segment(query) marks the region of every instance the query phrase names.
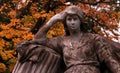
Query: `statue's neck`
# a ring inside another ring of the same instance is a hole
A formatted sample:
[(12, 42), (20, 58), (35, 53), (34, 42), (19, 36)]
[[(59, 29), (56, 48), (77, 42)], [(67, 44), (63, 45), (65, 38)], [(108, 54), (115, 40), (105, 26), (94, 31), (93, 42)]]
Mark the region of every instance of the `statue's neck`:
[(75, 38), (80, 36), (82, 33), (83, 32), (77, 31), (71, 31), (70, 34), (71, 38)]

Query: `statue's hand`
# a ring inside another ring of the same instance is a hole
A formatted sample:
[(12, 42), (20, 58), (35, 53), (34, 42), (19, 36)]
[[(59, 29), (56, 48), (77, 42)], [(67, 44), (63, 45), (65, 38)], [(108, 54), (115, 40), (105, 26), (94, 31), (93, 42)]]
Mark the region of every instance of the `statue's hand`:
[(22, 56), (25, 52), (26, 51), (25, 47), (27, 47), (30, 43), (30, 41), (23, 41), (19, 43), (17, 43), (16, 48), (17, 52)]
[(16, 47), (18, 49), (16, 49), (18, 53), (18, 58), (20, 62), (23, 62), (29, 60), (33, 61), (37, 61), (39, 56), (39, 54), (42, 50), (43, 52), (43, 48), (39, 48), (41, 49), (37, 48), (40, 46), (38, 45), (37, 44), (38, 41), (34, 40), (32, 41), (23, 41), (17, 44)]
[(53, 20), (57, 22), (58, 21), (63, 21), (65, 18), (67, 14), (67, 13), (63, 11), (55, 15), (50, 19)]

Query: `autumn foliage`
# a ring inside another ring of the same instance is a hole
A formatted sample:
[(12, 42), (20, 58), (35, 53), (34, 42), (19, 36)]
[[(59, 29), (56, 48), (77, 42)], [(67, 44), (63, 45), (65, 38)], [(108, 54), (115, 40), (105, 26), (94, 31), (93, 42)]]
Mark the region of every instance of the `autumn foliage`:
[[(70, 5), (68, 2), (69, 1), (70, 1), (71, 4), (75, 4), (81, 7), (82, 8), (85, 15), (85, 19), (87, 24), (89, 25), (85, 28), (89, 28), (89, 32), (96, 33), (110, 38), (110, 39), (114, 38), (117, 39), (119, 35), (116, 31), (118, 30), (118, 25), (120, 17), (120, 7), (117, 7), (115, 2), (112, 0), (86, 0), (80, 1), (74, 0), (24, 0), (26, 1), (20, 0), (0, 0), (0, 73), (10, 73), (12, 70), (17, 60), (16, 46), (15, 45), (19, 42), (23, 41), (24, 40), (32, 40), (30, 39), (34, 38), (34, 34), (39, 30), (39, 28), (43, 26), (52, 16), (61, 11), (66, 7)], [(65, 34), (63, 24), (60, 22), (56, 23), (55, 24), (48, 32), (46, 36), (49, 38), (50, 38), (63, 35)]]

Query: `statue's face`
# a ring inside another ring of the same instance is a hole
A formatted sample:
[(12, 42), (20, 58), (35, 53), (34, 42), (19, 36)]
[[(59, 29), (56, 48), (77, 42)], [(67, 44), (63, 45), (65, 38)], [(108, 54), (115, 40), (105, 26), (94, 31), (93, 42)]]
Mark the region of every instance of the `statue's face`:
[(67, 15), (66, 18), (66, 24), (69, 30), (80, 30), (80, 26), (81, 22), (78, 16), (79, 15)]

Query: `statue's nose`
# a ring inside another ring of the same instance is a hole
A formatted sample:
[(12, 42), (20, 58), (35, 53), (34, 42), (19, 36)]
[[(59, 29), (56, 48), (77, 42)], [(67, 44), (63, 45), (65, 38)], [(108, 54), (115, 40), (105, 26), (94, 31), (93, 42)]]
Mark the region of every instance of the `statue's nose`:
[(72, 18), (71, 23), (73, 26), (75, 22)]

